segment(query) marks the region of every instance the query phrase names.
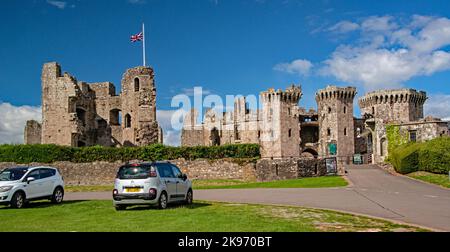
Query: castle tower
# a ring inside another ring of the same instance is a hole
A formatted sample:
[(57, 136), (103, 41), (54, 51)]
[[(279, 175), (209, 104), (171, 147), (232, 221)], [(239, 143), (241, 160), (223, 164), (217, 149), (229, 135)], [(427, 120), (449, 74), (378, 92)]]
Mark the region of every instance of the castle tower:
[(136, 67), (128, 70), (123, 75), (121, 84), (122, 90), (121, 94), (122, 106), (122, 144), (125, 146), (142, 146), (154, 143), (158, 143), (159, 135), (161, 131), (156, 120), (156, 92), (153, 69), (149, 67)]
[(373, 157), (372, 162), (378, 163), (383, 162), (388, 155), (388, 142), (386, 132), (386, 123), (407, 123), (417, 121), (423, 118), (423, 106), (427, 98), (426, 93), (422, 91), (417, 91), (413, 89), (396, 89), (394, 90), (382, 90), (371, 92), (360, 98), (358, 102), (361, 110), (361, 113), (365, 119), (365, 128), (369, 131), (366, 133), (367, 141), (367, 146), (368, 152)]
[(316, 94), (316, 101), (318, 106), (319, 126), (319, 155), (324, 157), (329, 156), (337, 156), (338, 168), (340, 164), (346, 163), (350, 163), (354, 154), (354, 131), (353, 108), (353, 101), (356, 94), (356, 88), (352, 87), (344, 87), (328, 86), (324, 89), (318, 90)]
[(394, 90), (382, 90), (371, 92), (360, 98), (358, 102), (361, 109), (361, 113), (371, 115), (375, 118), (378, 118), (386, 122), (407, 122), (416, 121), (423, 118), (423, 106), (427, 98), (426, 93), (423, 91), (418, 92), (413, 89), (398, 89)]
[(300, 140), (300, 129), (298, 119), (294, 112), (294, 110), (298, 103), (302, 95), (301, 87), (293, 85), (284, 91), (271, 89), (260, 94), (263, 105), (263, 109), (260, 125), (260, 130), (261, 156), (264, 158), (290, 158), (299, 157), (300, 153), (299, 138)]

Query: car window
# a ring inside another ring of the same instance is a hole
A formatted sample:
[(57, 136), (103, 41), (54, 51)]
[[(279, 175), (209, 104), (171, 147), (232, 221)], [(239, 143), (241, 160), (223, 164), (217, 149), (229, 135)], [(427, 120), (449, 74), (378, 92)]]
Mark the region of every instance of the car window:
[(145, 179), (149, 177), (150, 176), (151, 166), (143, 165), (135, 165), (133, 166), (122, 166), (119, 170), (117, 176), (117, 178), (122, 179)]
[(166, 178), (173, 178), (175, 177), (171, 167), (169, 164), (157, 164), (158, 171), (161, 177)]
[(27, 178), (32, 177), (36, 180), (40, 179), (40, 173), (39, 169), (38, 169), (31, 171), (27, 176)]
[(26, 173), (28, 168), (14, 168), (12, 169), (6, 169), (0, 172), (0, 181), (13, 181), (21, 179), (25, 174)]
[(179, 168), (174, 165), (171, 165), (172, 170), (174, 175), (176, 178), (180, 178), (182, 177), (182, 173)]
[(51, 177), (55, 175), (55, 170), (51, 169), (40, 169), (40, 177), (41, 179)]

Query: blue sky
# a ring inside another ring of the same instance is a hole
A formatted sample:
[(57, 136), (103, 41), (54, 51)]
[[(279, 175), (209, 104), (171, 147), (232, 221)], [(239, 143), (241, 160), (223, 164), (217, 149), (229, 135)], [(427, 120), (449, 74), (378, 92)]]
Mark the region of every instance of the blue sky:
[[(121, 76), (125, 69), (142, 64), (141, 47), (129, 41), (129, 36), (140, 31), (141, 22), (146, 23), (147, 61), (155, 69), (157, 89), (157, 106), (162, 120), (169, 115), (171, 98), (178, 93), (189, 93), (194, 86), (201, 86), (210, 93), (221, 95), (234, 94), (254, 94), (271, 87), (284, 89), (292, 83), (302, 84), (304, 94), (300, 106), (315, 107), (314, 92), (328, 84), (356, 86), (360, 95), (367, 91), (380, 88), (409, 87), (427, 91), (430, 98), (425, 113), (446, 118), (450, 116), (450, 6), (447, 0), (423, 1), (364, 1), (250, 0), (53, 0), (2, 0), (0, 6), (0, 112), (4, 119), (0, 126), (0, 142), (14, 142), (21, 137), (18, 130), (25, 119), (38, 118), (34, 113), (40, 105), (40, 73), (43, 62), (55, 61), (78, 79), (89, 82), (112, 81), (119, 88)], [(14, 119), (19, 114), (24, 116), (23, 120)], [(172, 140), (179, 136), (173, 131)]]

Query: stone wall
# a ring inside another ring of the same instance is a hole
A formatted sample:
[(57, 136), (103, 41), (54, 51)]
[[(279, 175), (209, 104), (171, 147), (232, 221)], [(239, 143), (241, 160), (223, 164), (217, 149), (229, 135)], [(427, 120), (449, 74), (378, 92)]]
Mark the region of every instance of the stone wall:
[(40, 144), (41, 142), (41, 124), (38, 122), (34, 120), (29, 120), (31, 121), (27, 121), (24, 132), (24, 143), (27, 144)]
[(294, 158), (292, 159), (262, 159), (257, 162), (256, 167), (256, 174), (257, 180), (262, 181), (266, 181), (288, 179), (293, 179), (303, 177), (307, 177), (322, 176), (327, 174), (325, 159), (302, 159)]
[[(238, 162), (232, 159), (209, 160), (203, 159), (191, 160), (180, 159), (169, 161), (177, 166), (192, 179), (232, 179), (250, 181), (267, 181), (285, 179), (293, 179), (303, 177), (321, 176), (326, 175), (326, 167), (324, 159), (297, 159), (279, 159), (275, 160), (267, 159), (263, 159), (259, 160), (255, 163), (251, 162)], [(50, 166), (58, 168), (64, 178), (65, 185), (104, 185), (113, 184), (117, 171), (124, 162), (102, 162), (85, 163), (57, 162), (52, 164), (32, 163), (27, 165), (12, 163), (0, 163), (0, 170), (5, 168), (17, 166)]]
[[(183, 172), (187, 174), (190, 179), (235, 179), (251, 181), (256, 180), (255, 163), (244, 163), (240, 164), (231, 160), (224, 159), (212, 161), (202, 159), (190, 161), (182, 159), (170, 161), (179, 167)], [(118, 168), (124, 163), (120, 162), (103, 162), (83, 163), (61, 162), (56, 162), (52, 164), (47, 164), (37, 163), (27, 164), (27, 166), (50, 166), (58, 168), (64, 178), (66, 185), (104, 185), (113, 184)], [(17, 166), (15, 163), (0, 163), (0, 169)], [(21, 167), (26, 165), (17, 165)]]

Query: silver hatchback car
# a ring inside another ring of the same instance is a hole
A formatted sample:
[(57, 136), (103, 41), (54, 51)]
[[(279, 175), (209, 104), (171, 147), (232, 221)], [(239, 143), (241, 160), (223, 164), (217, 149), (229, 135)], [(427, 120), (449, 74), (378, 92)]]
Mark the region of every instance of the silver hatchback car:
[(127, 164), (119, 168), (115, 181), (113, 193), (113, 204), (116, 210), (124, 210), (127, 206), (138, 205), (156, 205), (161, 209), (167, 208), (167, 203), (178, 202), (184, 202), (187, 204), (192, 204), (193, 198), (192, 184), (185, 174), (182, 173), (178, 167), (168, 162), (150, 162), (146, 163), (137, 163)]

